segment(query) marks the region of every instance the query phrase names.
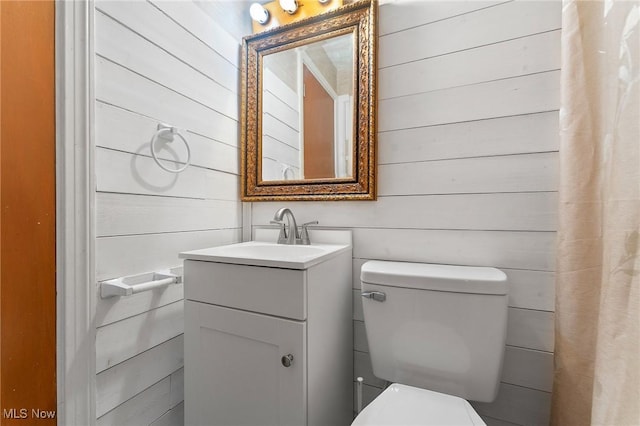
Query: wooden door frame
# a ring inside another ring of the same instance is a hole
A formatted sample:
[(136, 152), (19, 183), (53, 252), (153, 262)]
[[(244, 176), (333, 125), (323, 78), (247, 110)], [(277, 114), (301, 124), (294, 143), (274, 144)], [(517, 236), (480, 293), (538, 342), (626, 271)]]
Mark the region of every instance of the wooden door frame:
[(96, 289), (95, 274), (95, 221), (94, 217), (95, 195), (94, 162), (94, 1), (57, 1), (55, 5), (56, 118), (56, 230), (57, 270), (56, 274), (57, 344), (57, 379), (58, 425), (95, 425), (95, 331), (94, 320)]
[(298, 76), (299, 83), (298, 87), (300, 111), (299, 116), (299, 127), (301, 136), (300, 145), (300, 175), (304, 176), (304, 96), (304, 88), (303, 67), (306, 67), (331, 98), (334, 100), (334, 110), (333, 114), (334, 126), (334, 153), (333, 157), (334, 167), (334, 174), (338, 168), (336, 144), (338, 140), (338, 102), (340, 97), (330, 84), (326, 79), (315, 63), (305, 51), (299, 52), (297, 66), (299, 71)]

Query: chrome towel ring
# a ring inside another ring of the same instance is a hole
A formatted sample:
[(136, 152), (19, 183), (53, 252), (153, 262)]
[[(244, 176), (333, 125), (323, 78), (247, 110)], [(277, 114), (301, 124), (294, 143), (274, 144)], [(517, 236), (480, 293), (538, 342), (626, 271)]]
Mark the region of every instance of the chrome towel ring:
[[(164, 124), (158, 124), (157, 130), (151, 139), (150, 144), (150, 148), (152, 156), (157, 165), (167, 172), (174, 173), (181, 173), (190, 165), (191, 159), (191, 151), (187, 140), (179, 131), (176, 127)], [(183, 141), (187, 151), (187, 158), (184, 166), (176, 169), (172, 169), (167, 167), (160, 162), (155, 151), (155, 144), (158, 139), (162, 139), (168, 142), (173, 142), (175, 136), (179, 137)]]

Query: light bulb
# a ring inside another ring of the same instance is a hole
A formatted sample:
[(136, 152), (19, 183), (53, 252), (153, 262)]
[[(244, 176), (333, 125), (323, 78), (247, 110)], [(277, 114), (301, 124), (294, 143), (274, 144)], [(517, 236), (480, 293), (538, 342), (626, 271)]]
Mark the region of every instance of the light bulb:
[(289, 14), (291, 14), (295, 13), (298, 8), (298, 5), (296, 0), (279, 0), (279, 3), (282, 9)]
[(252, 19), (257, 22), (261, 24), (265, 24), (269, 18), (269, 14), (268, 10), (264, 8), (261, 4), (257, 3), (253, 3), (250, 7), (249, 12)]

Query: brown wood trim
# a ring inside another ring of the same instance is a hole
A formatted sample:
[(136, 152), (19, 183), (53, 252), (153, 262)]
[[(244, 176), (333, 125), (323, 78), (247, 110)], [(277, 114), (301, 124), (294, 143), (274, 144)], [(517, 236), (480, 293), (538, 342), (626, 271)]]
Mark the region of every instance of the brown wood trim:
[[(0, 213), (2, 208), (2, 152), (2, 134), (1, 130), (2, 126), (2, 61), (3, 58), (2, 53), (2, 30), (3, 26), (2, 24), (3, 20), (2, 5), (2, 1), (0, 1)], [(2, 345), (2, 302), (2, 264), (1, 260), (2, 256), (2, 227), (1, 212), (0, 214), (0, 426), (2, 423), (2, 415), (1, 411), (3, 406), (2, 389), (1, 390), (2, 378), (2, 367), (1, 363)]]
[(55, 418), (42, 419), (56, 413), (56, 322), (55, 299), (55, 116), (54, 1), (19, 1), (3, 2), (0, 11), (0, 87), (1, 91), (0, 132), (1, 155), (0, 160), (0, 241), (1, 247), (0, 258), (0, 384), (2, 425), (24, 424), (56, 424)]

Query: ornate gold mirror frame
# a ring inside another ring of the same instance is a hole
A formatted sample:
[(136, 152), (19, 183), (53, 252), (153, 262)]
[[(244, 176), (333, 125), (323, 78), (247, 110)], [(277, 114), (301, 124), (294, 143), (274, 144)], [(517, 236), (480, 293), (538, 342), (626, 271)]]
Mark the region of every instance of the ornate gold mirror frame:
[[(243, 38), (241, 70), (241, 197), (243, 201), (293, 200), (376, 200), (376, 88), (377, 0), (359, 0), (329, 12)], [(263, 181), (262, 176), (262, 129), (263, 57), (267, 55), (349, 33), (354, 34), (354, 43), (353, 156), (351, 177), (338, 178)]]

